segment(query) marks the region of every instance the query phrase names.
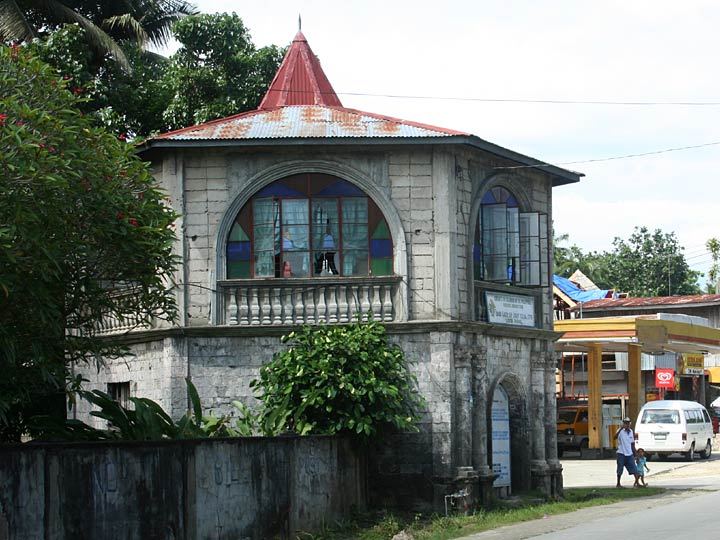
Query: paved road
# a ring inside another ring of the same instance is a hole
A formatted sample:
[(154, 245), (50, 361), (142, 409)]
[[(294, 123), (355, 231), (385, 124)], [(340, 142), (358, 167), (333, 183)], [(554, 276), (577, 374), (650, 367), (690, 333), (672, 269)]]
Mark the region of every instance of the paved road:
[[(606, 540), (611, 539), (656, 540), (660, 538), (685, 538), (689, 537), (716, 538), (720, 536), (720, 526), (717, 520), (717, 510), (720, 506), (720, 455), (716, 453), (708, 460), (699, 460), (688, 462), (678, 458), (662, 462), (648, 462), (651, 472), (645, 475), (649, 485), (669, 489), (666, 493), (656, 496), (624, 501), (616, 504), (590, 508), (484, 532), (464, 537), (464, 540), (522, 540), (532, 538), (538, 540)], [(565, 487), (612, 487), (615, 483), (615, 463), (614, 459), (598, 460), (582, 460), (568, 456), (562, 460)], [(622, 484), (631, 489), (632, 479), (624, 475)]]

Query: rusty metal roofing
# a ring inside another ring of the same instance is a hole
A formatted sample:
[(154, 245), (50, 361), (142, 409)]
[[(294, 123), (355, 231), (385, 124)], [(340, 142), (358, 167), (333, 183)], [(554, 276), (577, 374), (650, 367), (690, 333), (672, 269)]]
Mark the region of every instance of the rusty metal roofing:
[(146, 140), (141, 151), (162, 147), (209, 146), (283, 144), (325, 144), (364, 139), (366, 144), (398, 142), (465, 144), (525, 166), (537, 167), (553, 176), (553, 186), (577, 182), (583, 174), (560, 168), (504, 148), (467, 133), (343, 107), (303, 34), (298, 32), (259, 108), (255, 110), (162, 134)]
[(296, 105), (279, 107), (268, 110), (257, 110), (159, 135), (153, 139), (174, 140), (221, 140), (303, 138), (332, 138), (444, 137), (458, 135), (470, 135), (465, 133), (346, 108), (317, 105)]
[(294, 105), (322, 105), (343, 107), (339, 99), (302, 32), (298, 32), (283, 60), (265, 96), (260, 104), (259, 109), (270, 109), (281, 106)]
[(649, 297), (606, 299), (592, 300), (576, 306), (573, 309), (577, 310), (582, 309), (583, 311), (594, 310), (600, 311), (618, 309), (650, 309), (658, 307), (667, 307), (665, 308), (697, 307), (703, 305), (716, 305), (720, 306), (720, 294), (703, 294), (701, 295), (689, 295), (662, 297)]

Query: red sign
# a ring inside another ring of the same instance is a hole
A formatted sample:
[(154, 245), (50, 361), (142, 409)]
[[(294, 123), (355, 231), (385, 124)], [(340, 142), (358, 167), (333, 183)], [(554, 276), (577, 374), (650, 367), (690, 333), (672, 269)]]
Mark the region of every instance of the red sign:
[(656, 368), (655, 372), (656, 386), (658, 388), (669, 388), (674, 389), (674, 369), (670, 368)]

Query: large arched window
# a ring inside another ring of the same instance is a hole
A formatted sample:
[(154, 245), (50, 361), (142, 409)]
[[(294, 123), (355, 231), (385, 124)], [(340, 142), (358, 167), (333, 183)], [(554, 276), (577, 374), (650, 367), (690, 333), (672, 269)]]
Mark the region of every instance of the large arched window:
[(516, 197), (506, 189), (498, 186), (491, 189), (484, 194), (477, 215), (473, 252), (474, 279), (527, 286), (544, 286), (548, 284), (549, 273), (548, 223), (546, 214), (537, 212), (521, 212)]
[(284, 278), (341, 275), (347, 276), (388, 275), (393, 274), (393, 244), (386, 220), (377, 206), (366, 194), (352, 183), (328, 174), (306, 173), (290, 176), (273, 182), (256, 193), (241, 209), (229, 234), (226, 254), (228, 279), (251, 278)]

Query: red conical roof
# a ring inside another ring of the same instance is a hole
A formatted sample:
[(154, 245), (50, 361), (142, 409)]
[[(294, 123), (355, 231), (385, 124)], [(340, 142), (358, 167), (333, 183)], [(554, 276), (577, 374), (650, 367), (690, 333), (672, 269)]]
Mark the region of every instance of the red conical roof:
[(308, 105), (343, 106), (323, 71), (317, 58), (310, 48), (304, 35), (299, 31), (295, 37), (278, 71), (260, 105), (258, 109), (269, 109), (282, 106), (295, 105)]

